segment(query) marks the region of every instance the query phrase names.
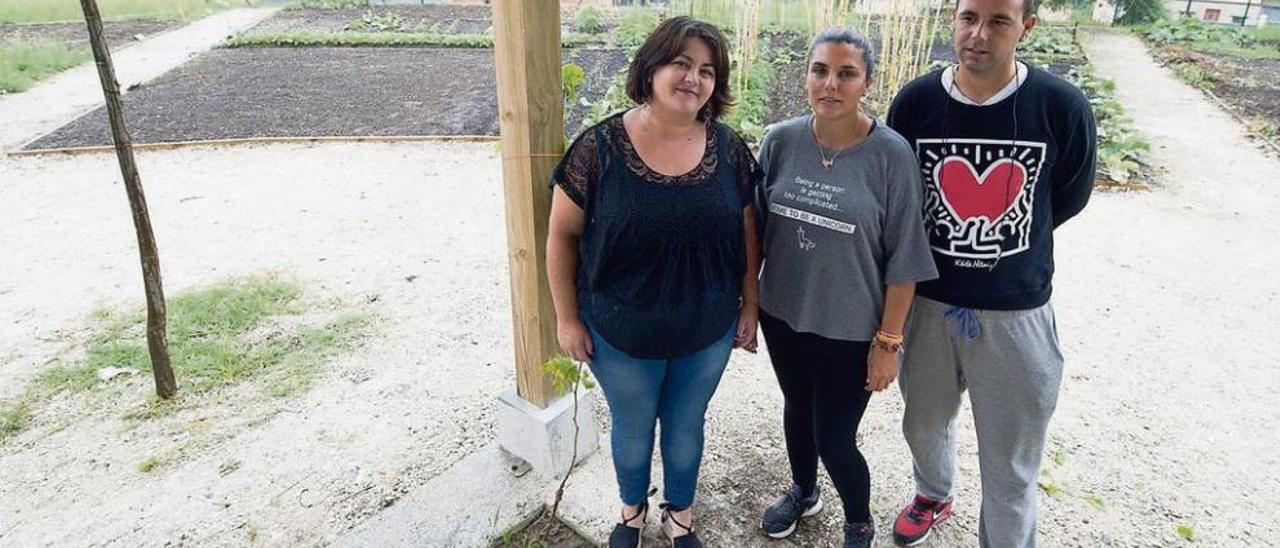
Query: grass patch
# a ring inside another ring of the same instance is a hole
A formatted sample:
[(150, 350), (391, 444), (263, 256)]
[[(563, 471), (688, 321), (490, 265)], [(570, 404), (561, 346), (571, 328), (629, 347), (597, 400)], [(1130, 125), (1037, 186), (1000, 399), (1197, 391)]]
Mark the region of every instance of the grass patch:
[[(263, 347), (279, 344), (269, 340), (259, 345), (247, 344), (243, 336), (270, 316), (294, 315), (301, 311), (294, 304), (301, 291), (296, 286), (272, 279), (245, 279), (178, 296), (168, 301), (168, 338), (172, 367), (184, 393), (196, 393), (251, 375), (277, 362), (263, 357)], [(104, 311), (96, 314), (101, 324), (100, 331), (90, 340), (84, 361), (75, 366), (50, 370), (37, 378), (37, 384), (47, 393), (89, 390), (98, 384), (97, 371), (110, 367), (127, 369), (150, 375), (150, 360), (144, 333), (145, 315), (140, 312), (119, 313)]]
[(158, 457), (152, 456), (139, 463), (138, 468), (139, 472), (148, 473), (160, 466), (162, 462)]
[(1177, 526), (1176, 531), (1178, 536), (1188, 541), (1194, 540), (1195, 534), (1195, 530), (1190, 526), (1185, 524)]
[[(262, 395), (274, 398), (292, 396), (308, 389), (329, 358), (354, 343), (368, 323), (363, 314), (345, 313), (323, 322), (303, 323), (299, 317), (308, 310), (300, 301), (301, 290), (296, 284), (274, 278), (256, 277), (238, 279), (176, 296), (168, 301), (168, 340), (171, 362), (179, 387), (178, 398), (164, 401), (154, 396), (125, 412), (125, 420), (146, 420), (162, 417), (189, 406), (193, 396), (251, 381)], [(145, 333), (145, 313), (98, 310), (92, 316), (96, 325), (81, 361), (50, 369), (35, 378), (16, 402), (0, 407), (0, 441), (21, 430), (29, 421), (30, 404), (57, 394), (92, 393), (104, 384), (99, 373), (114, 368), (144, 378), (148, 388), (151, 383), (151, 368)]]
[(1280, 136), (1280, 128), (1276, 124), (1264, 119), (1255, 117), (1249, 120), (1248, 127), (1252, 131), (1270, 139), (1274, 139)]
[(1254, 39), (1266, 41), (1280, 41), (1280, 25), (1274, 24), (1270, 24), (1264, 27), (1253, 27), (1252, 30), (1248, 31)]
[(24, 399), (17, 402), (0, 406), (0, 443), (6, 441), (8, 437), (18, 432), (24, 428), (29, 418), (29, 408), (28, 404)]
[(1211, 42), (1195, 42), (1188, 45), (1192, 50), (1208, 53), (1225, 54), (1252, 60), (1280, 60), (1280, 48), (1259, 45), (1241, 46), (1229, 43)]
[(42, 78), (78, 65), (92, 59), (92, 55), (87, 48), (72, 48), (59, 41), (19, 42), (0, 42), (0, 92), (13, 93), (25, 91)]
[[(478, 34), (404, 33), (398, 32), (330, 32), (288, 31), (287, 32), (255, 33), (237, 35), (227, 42), (226, 47), (438, 47), (477, 48), (492, 48), (494, 44), (493, 36)], [(572, 47), (605, 43), (605, 38), (598, 35), (569, 33), (562, 36), (562, 47)]]
[[(103, 20), (151, 19), (156, 20), (193, 20), (225, 8), (251, 6), (254, 0), (97, 0)], [(82, 22), (84, 17), (78, 0), (0, 0), (0, 22), (32, 23), (37, 22)]]

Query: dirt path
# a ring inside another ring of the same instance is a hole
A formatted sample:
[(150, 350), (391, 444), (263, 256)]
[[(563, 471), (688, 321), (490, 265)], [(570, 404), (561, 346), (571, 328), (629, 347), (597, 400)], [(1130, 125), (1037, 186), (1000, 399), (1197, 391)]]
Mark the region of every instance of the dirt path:
[[(26, 92), (0, 97), (0, 145), (0, 152), (13, 149), (25, 142), (62, 125), (103, 102), (102, 92), (95, 66), (90, 62), (43, 81)], [(276, 9), (235, 9), (215, 14), (175, 30), (153, 37), (113, 55), (118, 80), (123, 90), (135, 84), (148, 81), (183, 63), (194, 55), (219, 44), (229, 35), (250, 27), (274, 13)]]
[[(493, 145), (420, 145), (406, 144), (200, 148), (138, 154), (169, 295), (243, 274), (280, 272), (299, 280), (308, 294), (365, 312), (374, 319), (373, 335), (358, 350), (331, 363), (311, 391), (280, 405), (240, 397), (233, 406), (207, 406), (171, 421), (131, 423), (120, 418), (131, 403), (57, 400), (39, 405), (29, 428), (0, 445), (0, 546), (316, 546), (359, 522), (493, 439), (492, 397), (513, 382), (500, 168)], [(139, 267), (126, 200), (113, 154), (0, 160), (0, 218), (13, 221), (0, 224), (0, 401), (13, 396), (56, 355), (80, 356), (87, 314), (98, 305), (136, 308), (142, 301)], [(137, 467), (151, 455), (166, 463), (147, 474)]]
[[(1080, 221), (1067, 225), (1059, 234), (1058, 302), (1070, 373), (1052, 435), (1076, 454), (1062, 470), (1081, 488), (1103, 495), (1108, 506), (1086, 528), (1091, 537), (1127, 545), (1151, 538), (1173, 543), (1175, 524), (1188, 524), (1208, 545), (1268, 545), (1280, 542), (1280, 525), (1255, 510), (1280, 489), (1280, 479), (1268, 472), (1280, 464), (1280, 437), (1270, 425), (1279, 420), (1280, 342), (1274, 334), (1280, 326), (1277, 240), (1280, 229), (1270, 217), (1280, 210), (1280, 162), (1256, 149), (1233, 119), (1153, 63), (1140, 41), (1126, 34), (1099, 33), (1085, 47), (1101, 74), (1116, 80), (1116, 93), (1151, 144), (1154, 163), (1166, 170), (1163, 187), (1146, 194), (1096, 197)], [(1051, 523), (1079, 518), (1046, 514)]]

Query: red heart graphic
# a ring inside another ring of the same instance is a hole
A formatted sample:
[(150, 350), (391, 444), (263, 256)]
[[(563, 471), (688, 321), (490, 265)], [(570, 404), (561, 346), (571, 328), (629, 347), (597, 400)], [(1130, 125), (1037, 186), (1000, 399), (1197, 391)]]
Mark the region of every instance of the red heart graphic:
[(936, 176), (943, 199), (962, 222), (975, 217), (984, 217), (991, 223), (1007, 213), (1020, 194), (1026, 181), (1026, 170), (1022, 165), (1009, 158), (999, 160), (987, 168), (980, 178), (971, 163), (965, 158), (949, 157), (939, 167)]

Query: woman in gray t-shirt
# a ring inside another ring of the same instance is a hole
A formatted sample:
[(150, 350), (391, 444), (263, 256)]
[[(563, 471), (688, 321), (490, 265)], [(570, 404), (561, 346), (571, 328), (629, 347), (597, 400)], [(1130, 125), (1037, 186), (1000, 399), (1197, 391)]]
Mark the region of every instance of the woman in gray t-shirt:
[(794, 485), (763, 512), (762, 529), (773, 538), (789, 536), (799, 518), (817, 513), (823, 508), (816, 484), (817, 464), (820, 458), (838, 490), (845, 511), (844, 546), (870, 546), (874, 533), (869, 510), (869, 470), (855, 443), (857, 429), (872, 392), (885, 389), (896, 377), (903, 328), (917, 282), (937, 277), (923, 226), (922, 186), (912, 151), (906, 140), (862, 110), (860, 101), (871, 83), (876, 58), (866, 37), (854, 30), (832, 29), (818, 34), (813, 43), (805, 82), (813, 114), (780, 123), (766, 135), (759, 158), (766, 175), (757, 200), (764, 227), (763, 249), (765, 258), (760, 285), (760, 322), (784, 399), (784, 430)]

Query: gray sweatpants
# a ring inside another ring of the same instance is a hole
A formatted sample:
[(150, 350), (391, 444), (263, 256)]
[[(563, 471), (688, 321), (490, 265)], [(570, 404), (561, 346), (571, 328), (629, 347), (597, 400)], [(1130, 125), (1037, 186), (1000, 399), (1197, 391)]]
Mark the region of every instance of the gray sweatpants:
[(915, 477), (919, 494), (937, 501), (951, 496), (955, 469), (955, 422), (964, 390), (969, 391), (978, 443), (982, 490), (978, 543), (983, 547), (1014, 548), (1035, 546), (1037, 481), (1048, 424), (1057, 402), (1064, 364), (1057, 337), (1055, 321), (1051, 303), (1032, 310), (1010, 311), (977, 310), (967, 319), (976, 321), (981, 334), (971, 328), (966, 338), (959, 316), (950, 305), (917, 296), (908, 324), (904, 362), (899, 381), (906, 408), (903, 421), (903, 432), (913, 455)]

